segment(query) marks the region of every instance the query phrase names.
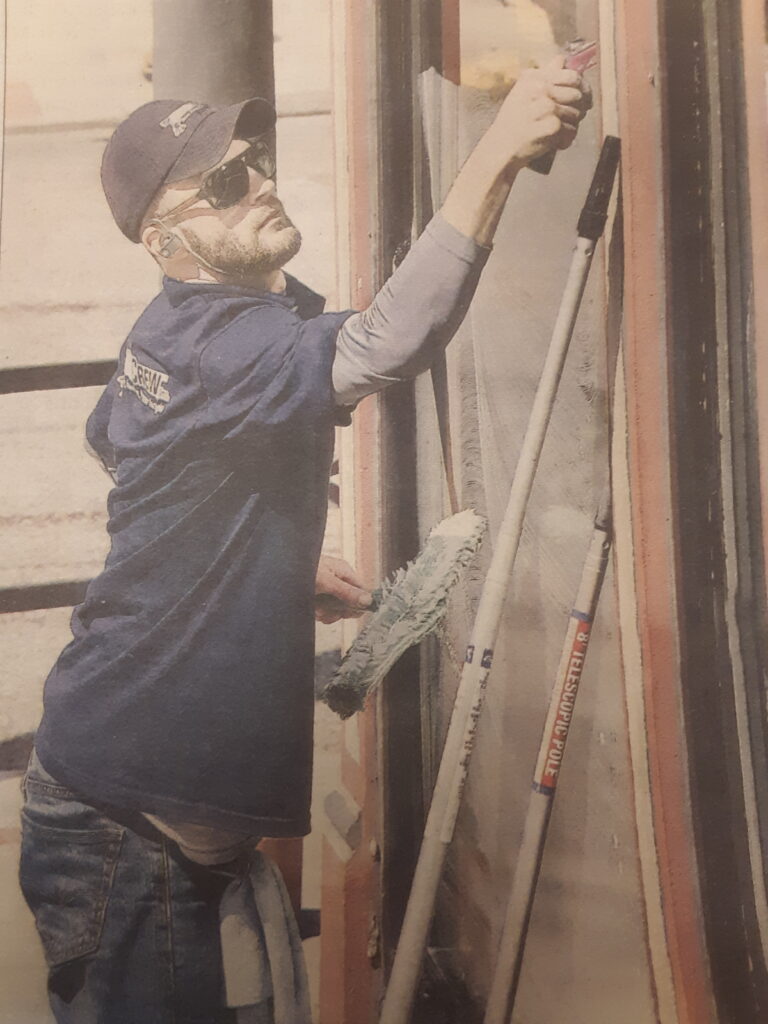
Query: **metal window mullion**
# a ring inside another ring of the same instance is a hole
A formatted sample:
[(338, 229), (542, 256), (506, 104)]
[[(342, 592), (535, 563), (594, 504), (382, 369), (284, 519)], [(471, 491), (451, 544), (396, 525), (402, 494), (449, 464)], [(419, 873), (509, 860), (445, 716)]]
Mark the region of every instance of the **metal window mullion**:
[(704, 4), (705, 30), (711, 42), (711, 58), (708, 62), (710, 103), (710, 136), (713, 167), (721, 168), (721, 174), (715, 176), (710, 194), (714, 270), (718, 389), (720, 436), (721, 509), (724, 540), (726, 591), (724, 595), (724, 611), (728, 648), (730, 656), (740, 765), (746, 812), (745, 820), (757, 922), (764, 959), (768, 953), (768, 898), (764, 871), (754, 765), (749, 722), (749, 706), (744, 665), (741, 652), (737, 600), (740, 588), (734, 469), (734, 440), (731, 399), (733, 385), (730, 362), (730, 345), (741, 343), (742, 337), (732, 337), (729, 292), (729, 274), (739, 271), (729, 263), (726, 231), (727, 215), (724, 197), (728, 179), (729, 163), (724, 154), (727, 130), (723, 124), (722, 94), (720, 86), (721, 66), (717, 13), (710, 4)]

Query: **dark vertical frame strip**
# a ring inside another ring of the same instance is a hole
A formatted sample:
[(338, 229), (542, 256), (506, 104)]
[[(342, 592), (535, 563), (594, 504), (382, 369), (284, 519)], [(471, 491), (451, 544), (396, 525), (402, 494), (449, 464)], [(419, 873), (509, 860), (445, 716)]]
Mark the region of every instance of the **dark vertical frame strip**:
[[(389, 967), (401, 926), (416, 861), (423, 822), (422, 770), (418, 651), (411, 651), (391, 670), (381, 694), (382, 896), (382, 942), (385, 966)], [(413, 38), (422, 35), (411, 19), (420, 17), (410, 0), (379, 0), (379, 73), (381, 104), (381, 223), (382, 277), (403, 257), (411, 239), (414, 210), (414, 101), (415, 71), (412, 52)], [(382, 553), (384, 571), (389, 573), (416, 555), (419, 541), (414, 505), (416, 497), (415, 418), (414, 386), (409, 382), (389, 388), (380, 398), (381, 434)]]
[[(704, 6), (712, 0), (666, 0), (663, 6), (667, 123), (667, 170), (670, 241), (669, 261), (670, 395), (673, 442), (673, 470), (683, 693), (693, 821), (702, 898), (702, 908), (714, 991), (722, 1024), (752, 1024), (768, 1015), (765, 970), (756, 918), (745, 823), (745, 805), (726, 616), (727, 582), (722, 498), (724, 485), (720, 448), (717, 318), (711, 192), (724, 186), (717, 176), (721, 154), (712, 152), (707, 62), (715, 61), (722, 46), (705, 31)], [(727, 0), (728, 16), (737, 27), (739, 11)], [(738, 65), (738, 53), (731, 50), (728, 58)], [(738, 46), (738, 39), (733, 31), (728, 44)]]
[[(723, 134), (722, 166), (726, 232), (726, 274), (728, 333), (728, 356), (730, 388), (728, 398), (730, 425), (737, 588), (735, 595), (735, 610), (747, 708), (760, 847), (768, 852), (768, 699), (765, 682), (768, 672), (766, 584), (759, 454), (759, 430), (756, 393), (757, 380), (752, 283), (754, 270), (753, 229), (750, 213), (747, 98), (739, 0), (714, 4), (718, 31), (718, 70), (721, 94)], [(768, 888), (768, 863), (764, 855), (761, 866), (763, 884)], [(764, 126), (762, 143), (768, 133), (768, 126)]]

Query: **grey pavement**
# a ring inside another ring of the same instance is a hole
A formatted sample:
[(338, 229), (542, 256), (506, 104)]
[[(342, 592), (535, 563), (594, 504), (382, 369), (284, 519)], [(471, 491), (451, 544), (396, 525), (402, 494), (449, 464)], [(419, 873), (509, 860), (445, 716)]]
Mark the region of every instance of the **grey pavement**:
[[(101, 195), (98, 173), (101, 151), (113, 124), (153, 94), (140, 71), (151, 49), (151, 0), (113, 0), (107, 7), (99, 0), (8, 0), (7, 123), (0, 251), (0, 368), (115, 357), (129, 327), (159, 285), (158, 271), (140, 249), (121, 239)], [(106, 552), (104, 504), (110, 481), (83, 447), (83, 424), (98, 395), (98, 388), (4, 396), (0, 404), (0, 477), (5, 484), (0, 505), (0, 587), (87, 577), (98, 571)], [(311, 19), (301, 0), (275, 0), (275, 54), (280, 118), (278, 136), (279, 189), (306, 242), (290, 270), (324, 295), (335, 293), (331, 118), (329, 114), (331, 70), (327, 0), (313, 4)], [(19, 777), (0, 774), (0, 1024), (43, 1024), (48, 1021), (42, 957), (29, 915), (17, 890)], [(40, 716), (42, 681), (69, 636), (69, 609), (0, 616), (0, 741), (33, 730)], [(317, 756), (318, 775), (333, 781), (339, 724), (320, 709)], [(305, 842), (305, 904), (319, 906), (319, 833)], [(325, 626), (318, 631), (319, 651), (339, 646), (339, 631)], [(311, 961), (317, 961), (317, 940), (307, 946)], [(338, 521), (332, 516), (331, 546)]]

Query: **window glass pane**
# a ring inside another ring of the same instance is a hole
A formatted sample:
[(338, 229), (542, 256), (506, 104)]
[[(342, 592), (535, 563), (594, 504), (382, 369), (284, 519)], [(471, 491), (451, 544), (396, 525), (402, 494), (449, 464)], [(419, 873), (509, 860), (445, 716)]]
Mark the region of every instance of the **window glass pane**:
[(542, 7), (533, 2), (505, 4), (497, 0), (461, 0), (461, 79), (463, 84), (486, 90), (498, 91), (508, 87), (525, 67), (541, 63), (553, 55), (558, 49), (549, 15)]
[(553, 56), (568, 42), (588, 33), (589, 23), (596, 17), (595, 4), (563, 0), (460, 0), (461, 28), (461, 80), (463, 84), (493, 92), (506, 91), (524, 68), (541, 64)]
[[(434, 943), (474, 993), (488, 990), (516, 850), (519, 842), (549, 694), (557, 675), (569, 610), (575, 597), (610, 456), (608, 424), (607, 303), (602, 284), (606, 246), (601, 244), (585, 294), (527, 508), (524, 528), (493, 653), (493, 667), (454, 840), (446, 858), (450, 892), (438, 905)], [(558, 153), (549, 176), (521, 170), (499, 223), (492, 252), (462, 328), (447, 350), (448, 413), (459, 504), (485, 513), (491, 526), (478, 573), (458, 585), (439, 641), (441, 678), (428, 700), (434, 764), (438, 763), (491, 548), (498, 535), (571, 263), (578, 217), (598, 158), (604, 128), (597, 94), (595, 109), (585, 118), (573, 147)], [(565, 767), (579, 783), (560, 804), (548, 841), (546, 874), (539, 885), (516, 1014), (521, 1020), (554, 1021), (566, 999), (575, 1019), (619, 1020), (629, 1004), (634, 1022), (654, 1019), (652, 983), (645, 958), (646, 946), (623, 698), (611, 579), (604, 588), (579, 705)], [(424, 116), (434, 206), (464, 159), (493, 117), (503, 97), (525, 69), (544, 64), (572, 39), (597, 39), (597, 0), (541, 2), (526, 0), (460, 0), (460, 88), (425, 75)], [(433, 455), (441, 440), (433, 435), (424, 439), (417, 481), (432, 508), (422, 513), (425, 527), (443, 510), (443, 470)], [(434, 432), (431, 385), (424, 384), (422, 424)], [(559, 983), (552, 983), (553, 955), (565, 969)], [(601, 963), (601, 983), (588, 980), (595, 957)], [(565, 977), (586, 980), (578, 994), (569, 991)], [(598, 95), (600, 74), (589, 71), (587, 80)]]

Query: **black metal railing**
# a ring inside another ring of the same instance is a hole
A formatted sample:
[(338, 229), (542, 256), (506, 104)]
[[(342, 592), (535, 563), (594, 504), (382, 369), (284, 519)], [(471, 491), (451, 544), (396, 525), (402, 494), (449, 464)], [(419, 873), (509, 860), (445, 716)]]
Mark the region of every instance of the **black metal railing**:
[[(97, 361), (8, 368), (0, 370), (0, 395), (90, 387), (107, 385), (117, 366), (114, 360)], [(50, 583), (11, 587), (0, 587), (0, 614), (32, 611), (74, 606), (83, 599), (89, 580), (71, 580)]]
[(106, 385), (116, 369), (116, 361), (112, 360), (20, 367), (0, 370), (0, 396), (35, 391), (44, 391)]

